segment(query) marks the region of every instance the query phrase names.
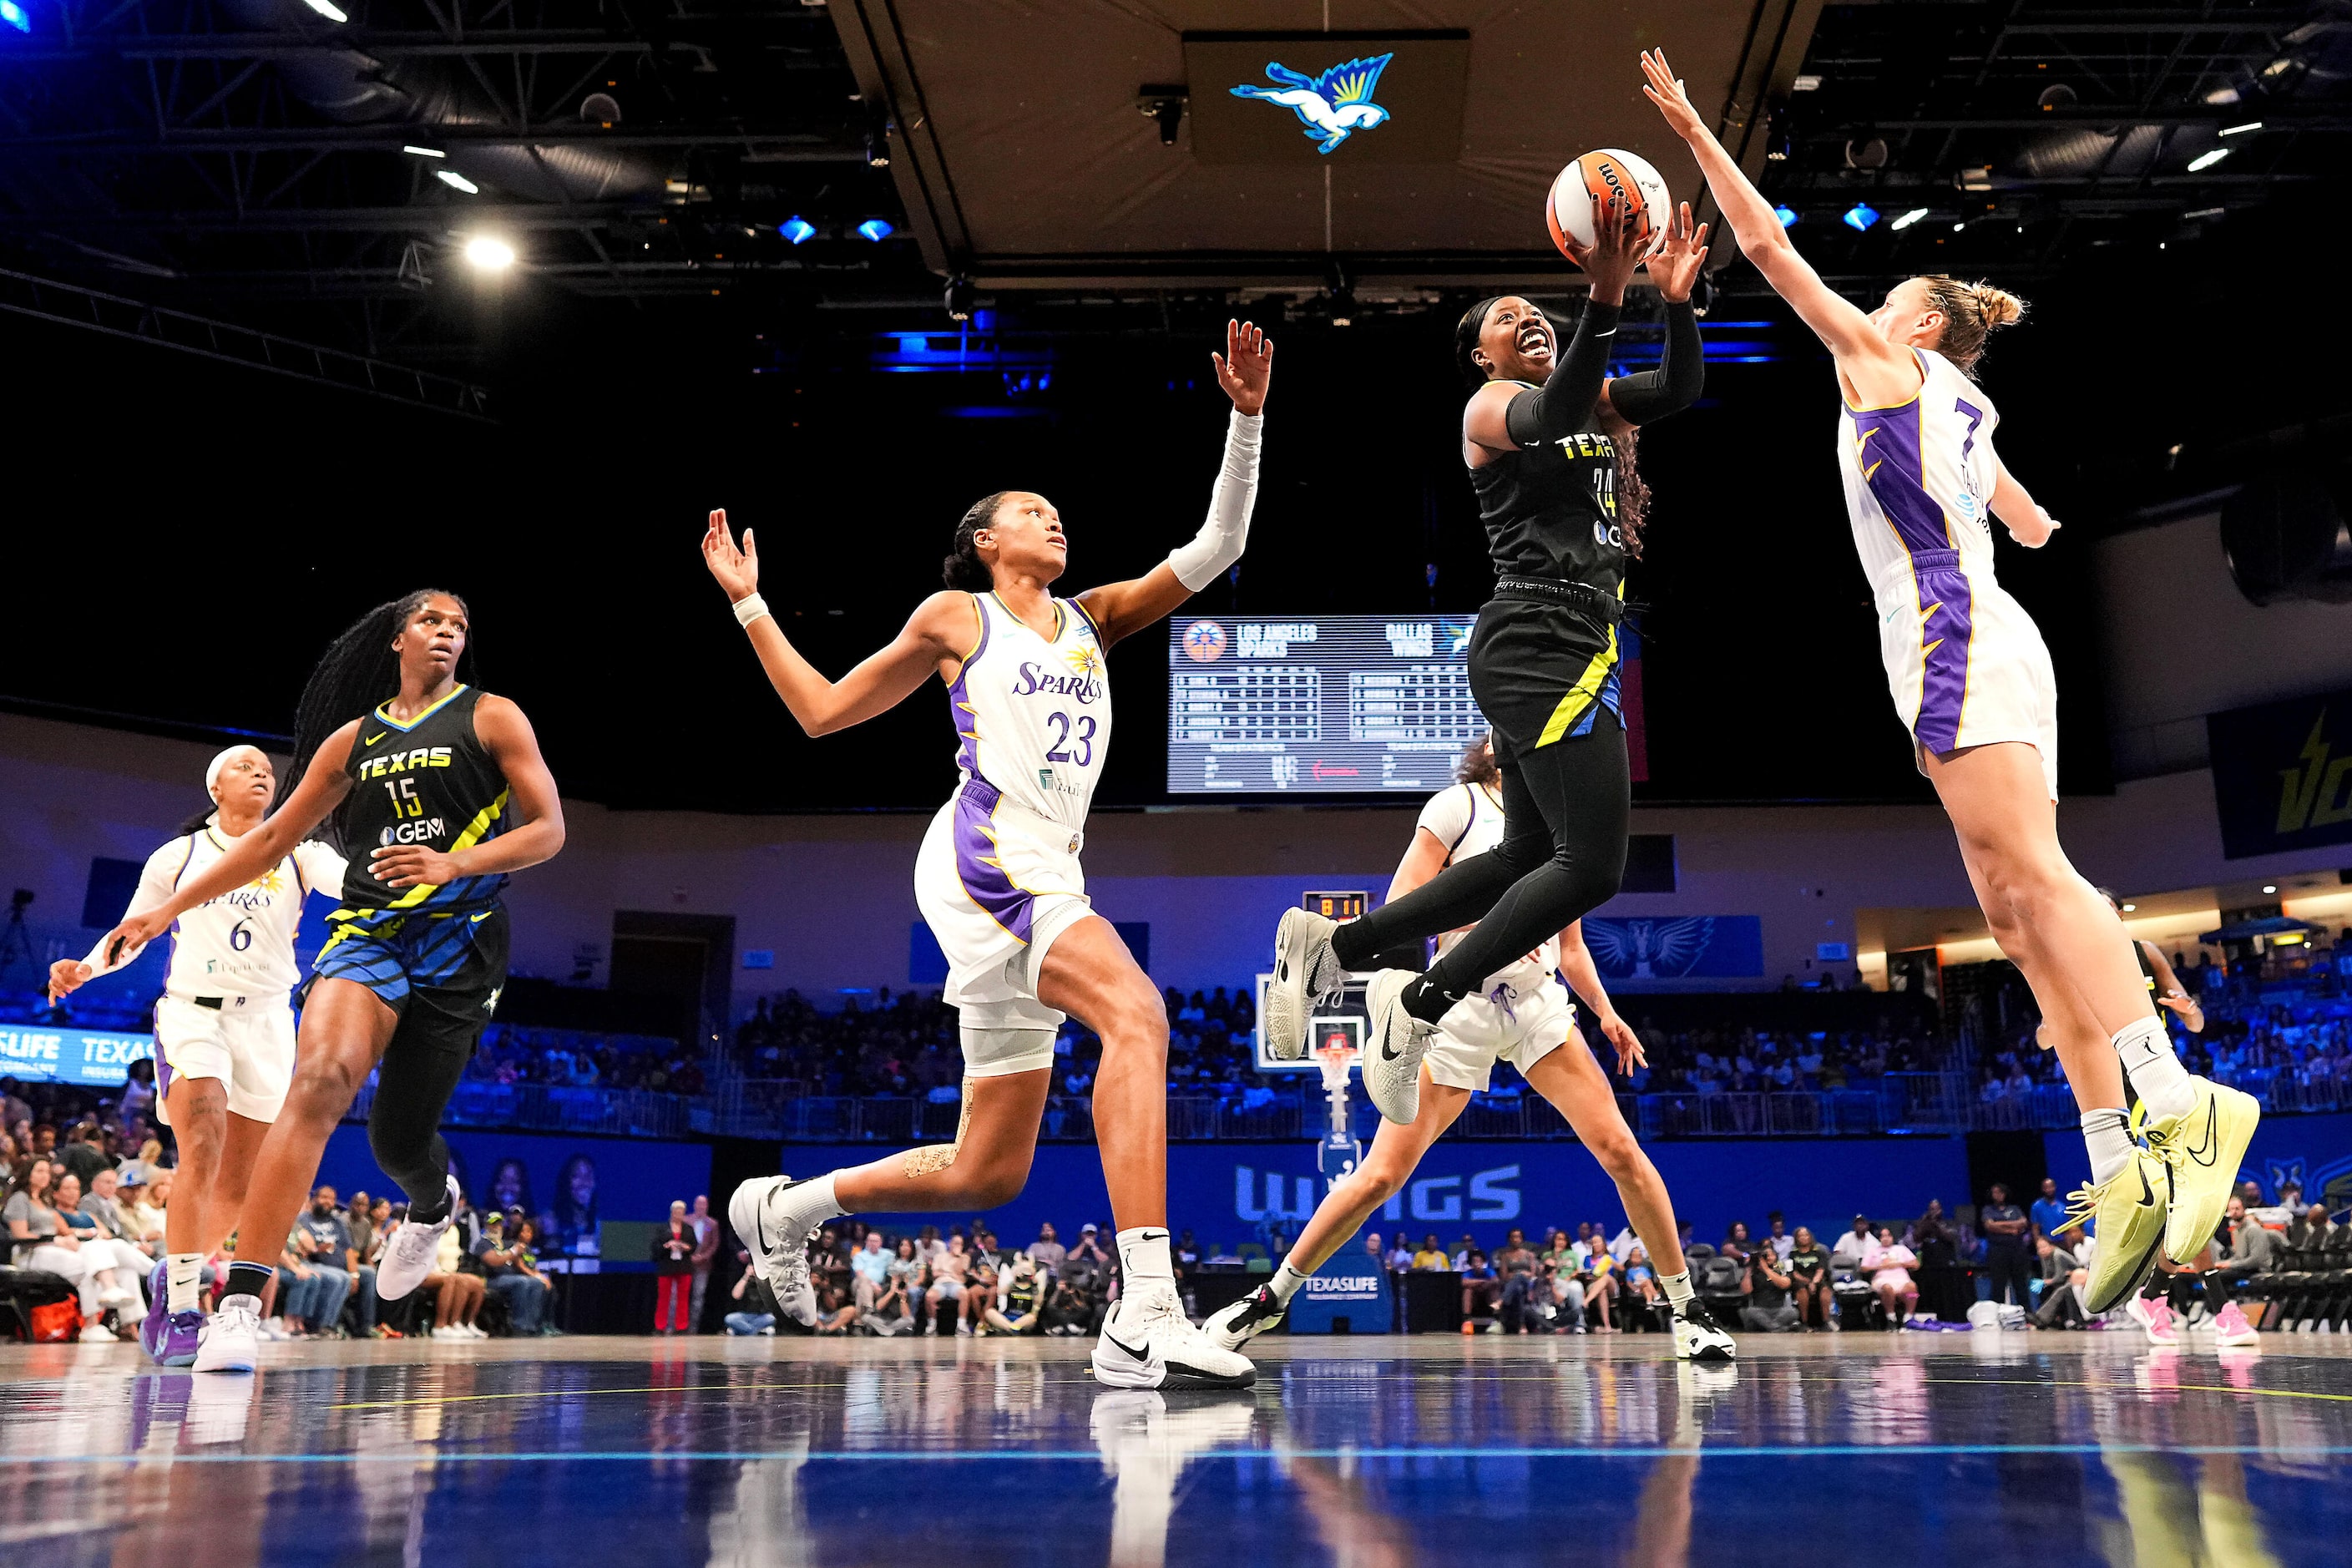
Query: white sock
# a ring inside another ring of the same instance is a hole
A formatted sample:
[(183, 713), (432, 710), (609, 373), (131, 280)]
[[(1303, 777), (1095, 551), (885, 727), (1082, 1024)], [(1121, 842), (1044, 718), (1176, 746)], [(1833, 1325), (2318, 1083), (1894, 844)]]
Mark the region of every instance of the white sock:
[(1695, 1294), (1686, 1267), (1684, 1271), (1670, 1275), (1662, 1274), (1658, 1276), (1659, 1283), (1668, 1298), (1671, 1307), (1676, 1311), (1680, 1311), (1691, 1302)]
[(1286, 1305), (1309, 1277), (1295, 1268), (1286, 1258), (1271, 1279), (1270, 1288), (1276, 1300)]
[(2129, 1079), (2152, 1120), (2186, 1115), (2195, 1105), (2195, 1091), (2189, 1076), (2176, 1054), (2162, 1020), (2151, 1016), (2135, 1021), (2113, 1036), (2113, 1043)]
[(200, 1299), (203, 1254), (168, 1254), (167, 1269), (168, 1290), (167, 1311), (173, 1312), (197, 1310)]
[(2091, 1162), (2091, 1184), (2095, 1186), (2110, 1180), (2128, 1163), (2135, 1149), (2127, 1132), (2128, 1113), (2119, 1109), (2101, 1109), (2082, 1113), (2080, 1120)]
[(846, 1213), (835, 1197), (835, 1172), (784, 1189), (779, 1220), (785, 1236), (802, 1237), (828, 1220)]
[(1118, 1231), (1115, 1238), (1123, 1270), (1122, 1295), (1139, 1295), (1148, 1290), (1174, 1293), (1174, 1280), (1169, 1233), (1164, 1226), (1142, 1226)]

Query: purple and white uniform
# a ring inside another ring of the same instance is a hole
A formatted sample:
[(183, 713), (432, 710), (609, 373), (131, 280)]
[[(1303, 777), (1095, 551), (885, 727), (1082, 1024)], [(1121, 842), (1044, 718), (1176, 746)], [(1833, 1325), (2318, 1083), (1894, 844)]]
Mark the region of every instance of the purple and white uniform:
[[(1493, 1065), (1498, 1060), (1512, 1061), (1521, 1073), (1572, 1038), (1577, 1008), (1559, 977), (1559, 942), (1556, 932), (1535, 950), (1486, 977), (1478, 991), (1463, 997), (1445, 1013), (1423, 1058), (1433, 1081), (1479, 1093), (1489, 1089)], [(1448, 867), (1490, 850), (1502, 841), (1505, 814), (1498, 795), (1486, 784), (1458, 784), (1435, 795), (1425, 805), (1416, 824), (1448, 847)], [(1446, 932), (1436, 939), (1441, 955), (1459, 940), (1459, 933)]]
[(2057, 799), (2056, 693), (2051, 658), (2033, 620), (1995, 580), (1990, 502), (1998, 471), (1991, 441), (1999, 417), (1988, 395), (1948, 360), (1931, 350), (1913, 349), (1924, 375), (1918, 394), (1902, 405), (1873, 409), (1843, 409), (1838, 457), (1858, 552), (1874, 591), (1885, 667), (1899, 715), (1922, 752), (1939, 753), (1992, 742), (2021, 742), (2037, 748), (2052, 800)]
[(1089, 806), (1110, 737), (1110, 701), (1099, 631), (1075, 600), (1054, 600), (1055, 624), (1050, 639), (1022, 623), (992, 592), (971, 595), (977, 621), (974, 644), (948, 693), (958, 735), (961, 785), (929, 826), (915, 866), (917, 902), (950, 966), (943, 998), (961, 1013), (967, 1075), (992, 1076), (1051, 1067), (1053, 1035), (1066, 1016), (1036, 999), (1036, 973), (1055, 937), (1092, 911), (1079, 859)]

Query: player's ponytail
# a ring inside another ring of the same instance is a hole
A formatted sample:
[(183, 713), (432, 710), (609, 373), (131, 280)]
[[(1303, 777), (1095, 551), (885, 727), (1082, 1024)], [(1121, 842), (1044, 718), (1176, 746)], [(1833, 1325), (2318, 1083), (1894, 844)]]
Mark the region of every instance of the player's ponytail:
[(1488, 372), (1478, 364), (1473, 357), (1478, 344), (1487, 313), (1501, 296), (1485, 298), (1473, 305), (1460, 320), (1454, 336), (1454, 355), (1457, 369), (1467, 387), (1474, 391), (1490, 379)]
[(992, 524), (994, 512), (1007, 492), (999, 490), (983, 497), (969, 509), (954, 531), (950, 551), (943, 561), (942, 576), (948, 588), (975, 593), (989, 592), (993, 586), (992, 573), (980, 555), (975, 541), (976, 531)]
[(1919, 279), (1926, 285), (1929, 304), (1946, 316), (1946, 324), (1935, 348), (1964, 373), (1970, 372), (1982, 356), (1990, 332), (2021, 321), (2027, 309), (2023, 300), (1986, 282), (1963, 282), (1942, 275), (1929, 275)]
[[(298, 704), (294, 753), (287, 769), (279, 774), (272, 811), (282, 805), (300, 782), (320, 747), (336, 730), (362, 717), (399, 692), (399, 662), (391, 643), (426, 599), (436, 597), (451, 598), (467, 614), (464, 599), (445, 590), (422, 589), (369, 610), (334, 640), (313, 670)], [(320, 825), (320, 838), (341, 847), (340, 811)], [(460, 676), (471, 677), (472, 643), (470, 636), (460, 666)]]

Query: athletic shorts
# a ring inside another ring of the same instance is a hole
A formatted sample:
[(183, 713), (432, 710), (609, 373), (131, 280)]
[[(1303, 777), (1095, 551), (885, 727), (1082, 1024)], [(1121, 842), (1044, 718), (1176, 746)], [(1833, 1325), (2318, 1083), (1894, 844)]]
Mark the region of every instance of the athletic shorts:
[(1620, 647), (1615, 627), (1590, 612), (1559, 605), (1497, 596), (1482, 607), (1468, 649), (1468, 678), (1478, 709), (1515, 753), (1590, 734), (1601, 708), (1620, 716)]
[(1884, 666), (1898, 714), (1915, 740), (1915, 756), (2010, 741), (2033, 746), (2039, 754), (2050, 799), (2058, 800), (2056, 692), (2052, 661), (2038, 627), (2022, 607), (1997, 583), (1969, 572), (1958, 551), (1928, 551), (1892, 563), (1874, 584)]
[(446, 915), (342, 908), (329, 916), (330, 935), (312, 965), (316, 977), (348, 980), (365, 986), (399, 1016), (392, 1044), (424, 1044), (469, 1059), (507, 980), (509, 923), (502, 903), (486, 909)]
[(289, 1001), (283, 994), (265, 996), (224, 995), (197, 1000), (166, 995), (156, 1004), (155, 1017), (158, 1119), (170, 1126), (166, 1097), (170, 1083), (176, 1079), (214, 1079), (225, 1084), (229, 1112), (258, 1122), (274, 1122), (289, 1089), (296, 1056), (296, 1026)]
[[(946, 956), (950, 973), (943, 999), (961, 1012), (967, 1077), (999, 1076), (1052, 1067), (1052, 1036), (1066, 1016), (1036, 998), (1037, 973), (1055, 939), (1092, 912), (1078, 857), (1080, 839), (1068, 828), (1002, 796), (983, 780), (969, 780), (934, 817), (919, 851), (915, 879), (918, 906)], [(1018, 1031), (1014, 1038), (993, 1047), (977, 1043), (974, 1031)]]
[(1476, 1092), (1489, 1089), (1492, 1068), (1497, 1060), (1512, 1061), (1521, 1073), (1572, 1038), (1576, 1009), (1564, 985), (1557, 978), (1547, 978), (1525, 993), (1509, 984), (1498, 984), (1490, 992), (1465, 996), (1444, 1014), (1423, 1059), (1433, 1082)]

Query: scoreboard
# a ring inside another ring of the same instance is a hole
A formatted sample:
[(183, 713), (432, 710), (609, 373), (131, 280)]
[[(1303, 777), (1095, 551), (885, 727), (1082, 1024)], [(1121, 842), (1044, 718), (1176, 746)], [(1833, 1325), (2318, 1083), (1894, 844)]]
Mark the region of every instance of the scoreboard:
[(1432, 792), (1451, 782), (1453, 763), (1487, 727), (1470, 695), (1466, 659), (1474, 616), (1330, 616), (1309, 620), (1179, 617), (1171, 621), (1168, 786), (1170, 794)]

